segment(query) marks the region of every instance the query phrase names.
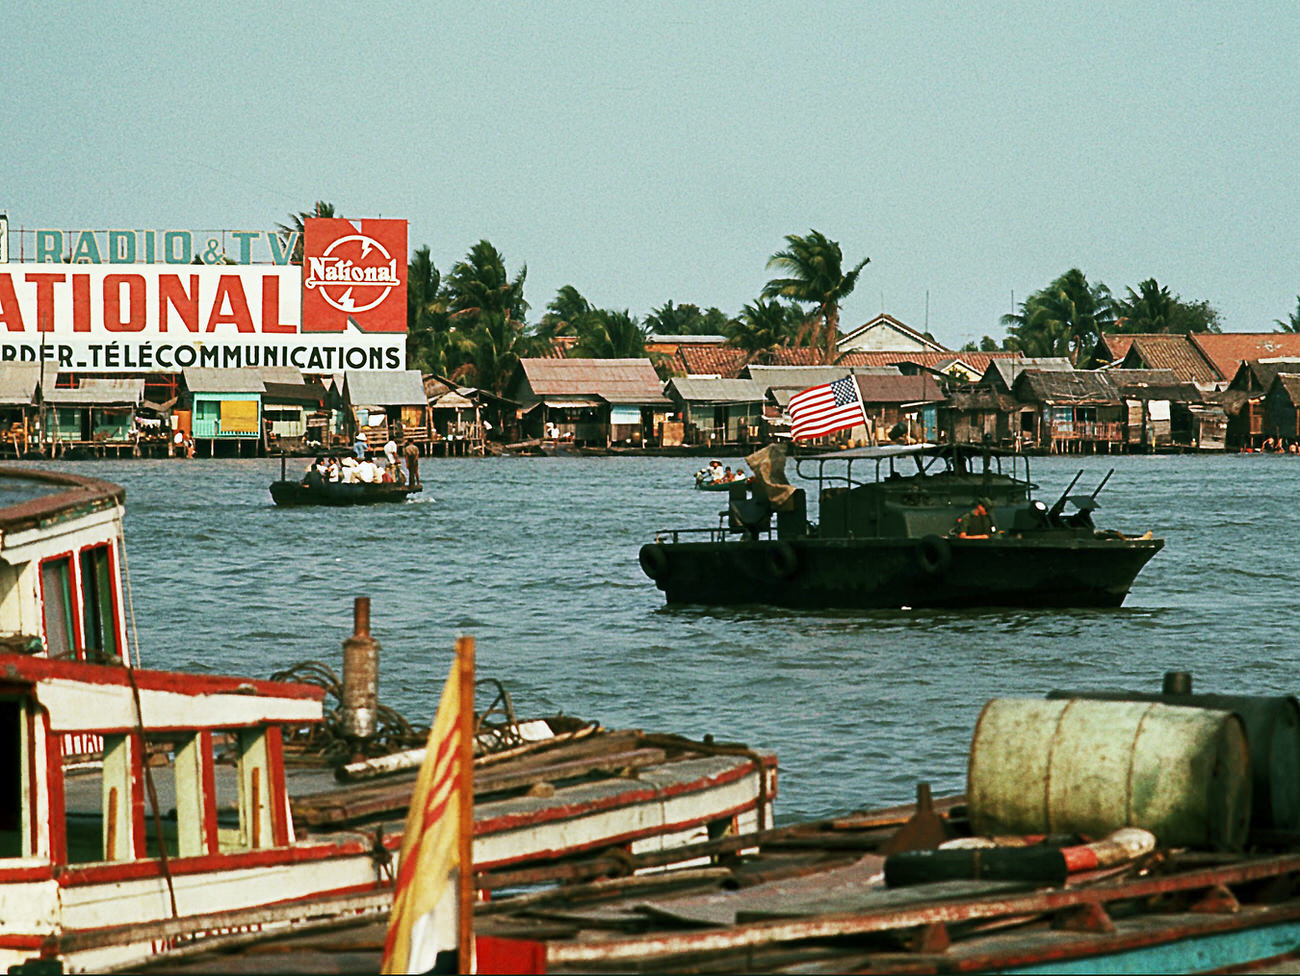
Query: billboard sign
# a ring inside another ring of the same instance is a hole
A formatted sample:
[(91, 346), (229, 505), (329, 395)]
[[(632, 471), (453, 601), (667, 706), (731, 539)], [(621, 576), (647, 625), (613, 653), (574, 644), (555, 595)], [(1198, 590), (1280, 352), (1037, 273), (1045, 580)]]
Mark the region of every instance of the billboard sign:
[[(50, 361), (61, 371), (104, 373), (174, 372), (186, 367), (294, 366), (308, 373), (340, 372), (347, 369), (394, 370), (405, 368), (405, 253), (404, 249), (392, 252), (400, 282), (392, 286), (367, 269), (379, 263), (347, 242), (329, 253), (325, 267), (338, 266), (346, 259), (376, 280), (356, 282), (349, 297), (332, 279), (326, 291), (340, 305), (368, 306), (382, 290), (388, 292), (372, 307), (352, 313), (342, 310), (344, 328), (303, 328), (303, 268), (295, 265), (63, 265), (11, 264), (0, 266), (0, 361)], [(398, 329), (370, 317), (382, 308), (386, 314), (397, 290), (403, 312)]]
[(406, 281), (406, 221), (391, 219), (352, 220), (331, 218), (311, 218), (305, 221), (302, 314), (304, 333), (342, 333), (352, 326), (366, 334), (405, 332), (407, 312)]

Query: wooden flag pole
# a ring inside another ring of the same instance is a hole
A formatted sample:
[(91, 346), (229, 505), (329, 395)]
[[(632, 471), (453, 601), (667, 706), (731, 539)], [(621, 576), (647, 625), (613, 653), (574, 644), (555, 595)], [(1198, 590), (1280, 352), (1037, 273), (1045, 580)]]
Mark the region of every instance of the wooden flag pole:
[(473, 806), (475, 705), (475, 642), (472, 636), (457, 637), (456, 648), (460, 695), (459, 786), (460, 793), (458, 834), (459, 838), (458, 951), (459, 973), (466, 974), (475, 972), (474, 957), (473, 916), (475, 896), (473, 854), (473, 837), (474, 815)]

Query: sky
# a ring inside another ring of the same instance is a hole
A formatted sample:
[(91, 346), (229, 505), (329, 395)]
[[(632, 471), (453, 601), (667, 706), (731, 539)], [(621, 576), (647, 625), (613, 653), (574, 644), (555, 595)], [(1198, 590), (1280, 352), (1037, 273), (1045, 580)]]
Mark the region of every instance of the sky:
[(0, 208), (16, 228), (270, 229), (323, 198), (345, 217), (406, 217), (411, 250), (426, 245), (443, 274), (481, 238), (499, 248), (512, 274), (525, 264), (532, 321), (567, 283), (597, 305), (644, 315), (669, 300), (737, 312), (776, 274), (765, 266), (789, 236), (816, 229), (842, 245), (846, 266), (871, 258), (841, 313), (846, 330), (884, 311), (952, 346), (1006, 332), (998, 318), (1072, 266), (1121, 295), (1151, 276), (1187, 301), (1209, 300), (1228, 331), (1270, 331), (1296, 309), (1300, 286), (1300, 5), (1293, 2), (995, 3), (582, 2), (125, 4), (8, 2), (0, 13)]

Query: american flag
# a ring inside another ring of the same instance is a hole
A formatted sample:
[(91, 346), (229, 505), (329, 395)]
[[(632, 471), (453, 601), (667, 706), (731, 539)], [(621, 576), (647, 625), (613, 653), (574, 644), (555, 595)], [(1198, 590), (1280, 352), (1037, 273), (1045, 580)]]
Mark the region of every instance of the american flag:
[(842, 379), (807, 389), (790, 398), (788, 410), (792, 424), (792, 438), (797, 439), (815, 438), (840, 430), (863, 424), (866, 420), (862, 399), (854, 377), (850, 375)]

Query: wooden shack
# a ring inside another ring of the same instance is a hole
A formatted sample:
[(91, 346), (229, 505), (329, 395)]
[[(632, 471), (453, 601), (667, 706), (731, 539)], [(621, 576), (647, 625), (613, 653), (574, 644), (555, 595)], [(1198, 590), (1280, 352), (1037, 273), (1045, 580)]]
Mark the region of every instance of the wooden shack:
[(1033, 408), (1033, 444), (1049, 453), (1085, 453), (1108, 452), (1119, 449), (1124, 440), (1124, 407), (1118, 392), (1105, 372), (1077, 371), (1070, 372), (1025, 370), (1016, 379), (1012, 392), (1017, 401)]
[(1245, 360), (1240, 364), (1227, 387), (1227, 392), (1238, 395), (1223, 398), (1229, 413), (1227, 436), (1227, 446), (1238, 449), (1257, 449), (1271, 432), (1265, 433), (1265, 398), (1279, 373), (1300, 373), (1300, 359)]
[(266, 388), (261, 376), (255, 369), (190, 367), (182, 371), (181, 403), (189, 418), (189, 431), (200, 454), (206, 445), (208, 456), (215, 456), (220, 443), (240, 455), (247, 453), (256, 454), (262, 442), (261, 398)]
[(672, 403), (663, 393), (660, 380), (648, 358), (610, 359), (528, 359), (521, 360), (511, 386), (512, 398), (520, 403), (524, 430), (529, 436), (563, 440), (579, 445), (608, 447), (614, 445), (642, 446), (653, 441), (656, 427), (666, 419)]
[(1104, 371), (1124, 403), (1124, 442), (1126, 450), (1145, 452), (1170, 449), (1199, 447), (1201, 423), (1192, 415), (1191, 406), (1205, 404), (1203, 393), (1192, 383), (1179, 381), (1172, 370), (1164, 369), (1150, 370), (1121, 368)]
[(1282, 438), (1288, 446), (1300, 442), (1300, 373), (1277, 373), (1264, 402), (1265, 423), (1267, 431), (1275, 438)]
[(72, 450), (119, 454), (134, 451), (137, 443), (135, 415), (144, 399), (145, 379), (116, 378), (84, 378), (76, 388), (53, 387), (47, 390), (44, 397), (48, 441), (54, 454)]
[(682, 440), (689, 445), (716, 445), (747, 444), (758, 441), (766, 393), (753, 379), (690, 376), (670, 378), (664, 392), (673, 403), (683, 425)]
[(426, 396), (422, 376), (418, 370), (388, 371), (350, 371), (345, 371), (341, 391), (342, 413), (342, 433), (351, 439), (364, 432), (371, 447), (380, 448), (390, 438), (425, 443), (429, 440)]
[[(15, 456), (20, 457), (27, 453), (30, 443), (39, 437), (39, 412), (37, 404), (41, 383), (41, 367), (38, 363), (5, 362), (0, 364), (0, 437), (3, 451), (13, 450)], [(54, 380), (53, 369), (49, 369), (48, 382), (52, 387)]]

